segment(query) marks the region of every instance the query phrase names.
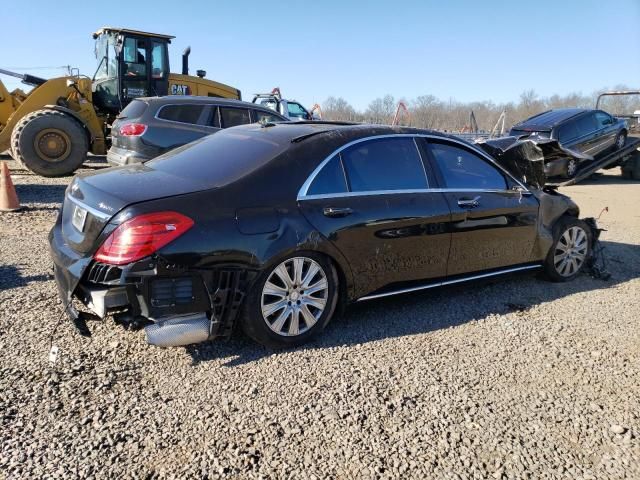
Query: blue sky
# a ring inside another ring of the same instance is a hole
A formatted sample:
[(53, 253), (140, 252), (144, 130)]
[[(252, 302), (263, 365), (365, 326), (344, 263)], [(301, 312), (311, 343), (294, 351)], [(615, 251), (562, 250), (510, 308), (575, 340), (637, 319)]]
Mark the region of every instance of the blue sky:
[[(372, 99), (387, 94), (410, 99), (426, 94), (463, 101), (491, 100), (497, 103), (517, 99), (524, 90), (533, 89), (542, 96), (578, 91), (587, 94), (597, 89), (623, 84), (640, 89), (640, 0), (583, 0), (515, 2), (511, 1), (376, 1), (265, 1), (223, 0), (96, 2), (82, 4), (67, 1), (35, 0), (5, 4), (0, 52), (0, 68), (73, 65), (91, 77), (96, 67), (91, 33), (106, 24), (175, 35), (170, 54), (171, 70), (179, 73), (181, 51), (189, 44), (192, 48), (190, 63), (193, 74), (198, 67), (207, 71), (208, 77), (240, 88), (248, 101), (253, 93), (279, 86), (285, 96), (298, 99), (309, 106), (332, 95), (344, 97), (358, 109), (364, 109)], [(31, 74), (49, 77), (62, 75), (63, 69), (28, 70)], [(2, 80), (12, 89), (20, 84), (3, 76)]]

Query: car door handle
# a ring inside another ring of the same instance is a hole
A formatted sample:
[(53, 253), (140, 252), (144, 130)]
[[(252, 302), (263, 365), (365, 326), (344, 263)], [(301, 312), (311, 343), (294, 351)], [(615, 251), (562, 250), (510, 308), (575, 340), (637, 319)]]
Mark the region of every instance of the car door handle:
[(353, 213), (353, 209), (346, 207), (325, 207), (323, 210), (323, 214), (328, 217), (332, 217), (336, 218), (343, 217), (347, 216)]
[(472, 199), (466, 198), (462, 198), (458, 200), (458, 206), (462, 208), (475, 208), (479, 206), (480, 205), (479, 201), (481, 197), (477, 196)]

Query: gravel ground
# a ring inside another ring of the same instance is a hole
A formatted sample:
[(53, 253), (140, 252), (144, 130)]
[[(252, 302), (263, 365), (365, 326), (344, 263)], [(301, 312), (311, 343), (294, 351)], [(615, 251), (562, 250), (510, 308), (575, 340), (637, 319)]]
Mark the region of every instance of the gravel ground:
[(25, 212), (0, 215), (0, 478), (411, 478), (463, 479), (490, 478), (640, 479), (640, 449), (640, 184), (620, 180), (618, 168), (581, 185), (563, 189), (581, 204), (583, 216), (597, 215), (608, 206), (600, 221), (607, 230), (603, 238), (612, 278), (606, 282), (585, 276), (570, 284), (551, 284), (530, 276), (358, 304), (332, 323), (320, 338), (305, 348), (276, 352), (266, 350), (237, 333), (229, 342), (215, 342), (187, 348), (161, 349), (147, 346), (142, 332), (126, 332), (109, 321), (91, 323), (92, 339), (81, 338), (66, 321), (61, 324), (52, 342), (60, 347), (59, 361), (52, 367), (47, 360), (52, 329), (61, 312), (50, 270), (46, 238), (69, 179), (41, 179), (10, 164)]

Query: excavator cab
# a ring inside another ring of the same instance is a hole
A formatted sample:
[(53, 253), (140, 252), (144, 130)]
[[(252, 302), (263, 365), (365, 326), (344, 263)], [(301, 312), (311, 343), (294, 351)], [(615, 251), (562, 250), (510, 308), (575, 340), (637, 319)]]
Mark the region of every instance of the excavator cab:
[(133, 99), (138, 97), (167, 95), (169, 88), (169, 69), (168, 46), (173, 36), (117, 28), (105, 27), (92, 34), (95, 40), (95, 52), (97, 68), (93, 78), (93, 102), (97, 109), (108, 114), (117, 114)]

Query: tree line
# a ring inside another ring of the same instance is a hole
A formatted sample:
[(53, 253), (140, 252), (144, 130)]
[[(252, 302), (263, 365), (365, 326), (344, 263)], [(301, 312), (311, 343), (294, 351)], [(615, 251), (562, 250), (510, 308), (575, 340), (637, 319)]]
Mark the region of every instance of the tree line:
[[(396, 112), (398, 102), (401, 101), (409, 108), (410, 116), (400, 115), (399, 124), (422, 128), (458, 132), (470, 129), (470, 116), (472, 111), (480, 131), (491, 131), (504, 110), (506, 117), (505, 125), (507, 129), (514, 124), (536, 114), (550, 109), (574, 107), (585, 108), (595, 108), (597, 97), (605, 88), (590, 95), (583, 95), (579, 93), (541, 97), (533, 90), (523, 91), (517, 102), (495, 103), (491, 101), (459, 102), (454, 99), (442, 100), (432, 95), (423, 95), (411, 100), (401, 98), (397, 99), (389, 94), (373, 100), (364, 111), (358, 111), (344, 98), (331, 96), (322, 103), (323, 119), (327, 120), (382, 124), (390, 124)], [(634, 96), (606, 97), (601, 103), (600, 108), (612, 114), (629, 114), (636, 110), (640, 110), (640, 95)], [(610, 90), (630, 90), (626, 85), (619, 85)]]

